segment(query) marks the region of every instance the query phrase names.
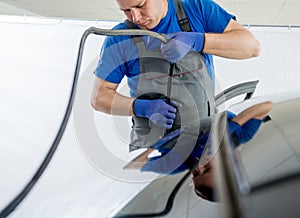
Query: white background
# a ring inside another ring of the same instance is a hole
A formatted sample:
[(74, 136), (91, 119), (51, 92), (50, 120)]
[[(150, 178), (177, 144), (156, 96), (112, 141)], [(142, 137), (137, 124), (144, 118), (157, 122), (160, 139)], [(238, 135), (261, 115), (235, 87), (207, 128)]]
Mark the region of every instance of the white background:
[[(27, 182), (40, 164), (49, 148), (54, 138), (63, 116), (68, 99), (73, 78), (80, 39), (84, 30), (91, 26), (110, 28), (114, 23), (98, 23), (86, 21), (78, 21), (16, 17), (9, 17), (1, 16), (0, 21), (0, 140), (0, 208), (4, 207), (20, 190)], [(45, 174), (20, 208), (12, 217), (92, 217), (96, 214), (100, 217), (109, 216), (120, 208), (145, 186), (147, 182), (136, 183), (121, 181), (117, 178), (113, 178), (102, 173), (91, 165), (78, 145), (72, 121), (70, 122), (56, 154)], [(299, 89), (300, 75), (300, 30), (286, 27), (251, 27), (249, 28), (261, 43), (261, 53), (260, 57), (247, 60), (231, 60), (220, 58), (215, 58), (217, 92), (237, 83), (252, 80), (260, 80), (255, 96), (265, 95)], [(95, 120), (99, 121), (98, 128), (103, 130), (104, 140), (113, 154), (126, 160), (132, 159), (135, 153), (129, 154), (125, 140), (114, 132), (114, 124), (111, 118), (100, 113), (95, 113)], [(88, 38), (81, 70), (92, 75), (92, 70), (97, 61), (103, 37), (93, 36)]]

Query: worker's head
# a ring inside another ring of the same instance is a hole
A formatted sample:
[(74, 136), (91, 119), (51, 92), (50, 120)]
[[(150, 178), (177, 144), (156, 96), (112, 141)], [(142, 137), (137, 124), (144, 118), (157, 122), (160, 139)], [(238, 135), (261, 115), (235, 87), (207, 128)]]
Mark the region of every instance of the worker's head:
[(195, 193), (200, 197), (209, 201), (216, 201), (215, 198), (216, 200), (214, 193), (214, 185), (213, 168), (212, 163), (211, 161), (206, 164), (207, 165), (201, 166), (199, 165), (194, 168), (192, 172)]
[(168, 8), (168, 0), (117, 0), (120, 10), (124, 12), (127, 18), (128, 19), (133, 22), (140, 26), (143, 29), (151, 29), (155, 27), (159, 24), (160, 20), (166, 16)]

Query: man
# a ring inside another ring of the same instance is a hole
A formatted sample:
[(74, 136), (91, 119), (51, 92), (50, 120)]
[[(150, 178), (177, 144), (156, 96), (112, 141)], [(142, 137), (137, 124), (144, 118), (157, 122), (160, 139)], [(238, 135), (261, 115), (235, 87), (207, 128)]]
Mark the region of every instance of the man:
[[(231, 112), (228, 117), (229, 121), (229, 129), (231, 129), (231, 132), (235, 138), (236, 146), (240, 144), (245, 143), (251, 139), (258, 129), (261, 123), (269, 120), (271, 118), (266, 115), (271, 109), (274, 103), (271, 102), (264, 102), (253, 106), (245, 110), (241, 113), (235, 117)], [(214, 179), (214, 175), (213, 171), (214, 169), (213, 164), (211, 159), (207, 164), (203, 165), (197, 165), (192, 171), (194, 187), (195, 193), (200, 197), (209, 201), (216, 201), (216, 197), (214, 194), (214, 186), (215, 184)], [(252, 119), (248, 118), (255, 117)]]
[[(227, 58), (242, 59), (259, 56), (259, 44), (250, 32), (235, 21), (235, 17), (227, 12), (211, 0), (186, 0), (182, 2), (184, 10), (186, 14), (190, 24), (192, 32), (182, 32), (177, 21), (176, 12), (176, 8), (173, 0), (117, 0), (118, 6), (125, 14), (128, 20), (134, 23), (135, 28), (154, 31), (159, 33), (166, 34), (167, 38), (171, 39), (167, 44), (155, 43), (150, 43), (146, 44), (147, 48), (152, 49), (152, 47), (159, 48), (166, 59), (171, 63), (179, 61), (185, 57), (188, 52), (193, 51), (203, 54), (211, 79), (214, 81), (212, 54)], [(146, 118), (150, 120), (155, 124), (165, 129), (171, 129), (177, 114), (177, 110), (176, 103), (171, 103), (161, 98), (149, 100), (143, 99), (136, 99), (137, 95), (137, 89), (140, 71), (140, 64), (137, 57), (137, 50), (130, 41), (130, 36), (124, 36), (120, 37), (107, 37), (102, 48), (100, 61), (95, 72), (96, 76), (92, 96), (92, 105), (95, 110), (114, 115), (136, 116)], [(118, 85), (125, 76), (128, 78), (128, 83), (130, 90), (130, 97), (125, 96), (117, 92)], [(113, 29), (128, 29), (129, 27), (124, 23), (120, 23)], [(125, 42), (124, 46), (119, 46)]]

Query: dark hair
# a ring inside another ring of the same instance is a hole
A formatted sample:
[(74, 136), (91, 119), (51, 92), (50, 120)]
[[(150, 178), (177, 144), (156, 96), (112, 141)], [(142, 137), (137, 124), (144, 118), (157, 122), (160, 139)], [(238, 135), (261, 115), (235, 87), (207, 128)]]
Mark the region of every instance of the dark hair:
[(202, 185), (201, 185), (197, 187), (196, 186), (194, 190), (195, 190), (196, 195), (200, 197), (209, 201), (214, 202), (216, 201), (214, 194), (214, 192), (212, 188)]

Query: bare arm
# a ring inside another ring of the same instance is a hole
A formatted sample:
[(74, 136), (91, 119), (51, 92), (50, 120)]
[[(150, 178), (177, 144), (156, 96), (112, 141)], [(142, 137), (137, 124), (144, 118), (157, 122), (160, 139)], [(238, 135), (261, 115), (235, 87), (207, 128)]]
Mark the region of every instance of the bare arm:
[(104, 80), (97, 77), (95, 77), (95, 79), (91, 100), (91, 104), (94, 109), (108, 114), (117, 115), (132, 116), (133, 114), (132, 104), (134, 100), (135, 99), (122, 95), (116, 91), (118, 87), (118, 84), (112, 83)]
[(253, 118), (261, 120), (268, 114), (271, 109), (272, 109), (273, 103), (269, 101), (261, 103), (252, 106), (246, 109), (239, 114), (231, 120), (237, 123), (241, 126), (247, 122), (249, 120)]
[(205, 33), (205, 42), (203, 50), (204, 54), (205, 53), (211, 54), (227, 58), (238, 59), (243, 59), (255, 57), (259, 56), (260, 50), (260, 46), (258, 41), (254, 37), (250, 31), (249, 31), (237, 22), (232, 19), (229, 23), (224, 31), (224, 33), (220, 34), (209, 33)]

